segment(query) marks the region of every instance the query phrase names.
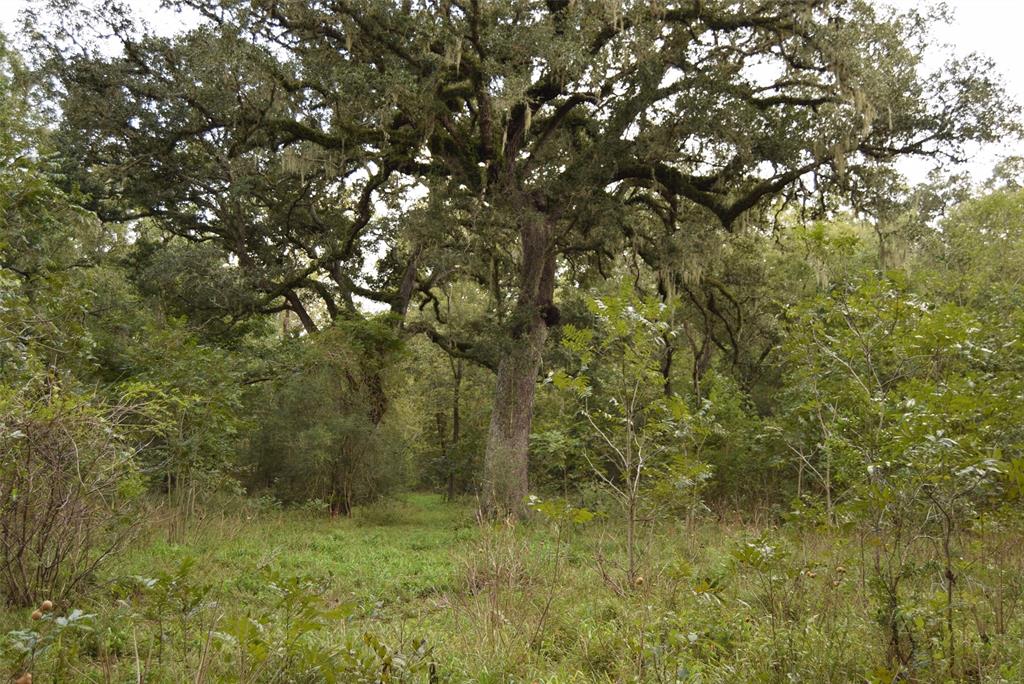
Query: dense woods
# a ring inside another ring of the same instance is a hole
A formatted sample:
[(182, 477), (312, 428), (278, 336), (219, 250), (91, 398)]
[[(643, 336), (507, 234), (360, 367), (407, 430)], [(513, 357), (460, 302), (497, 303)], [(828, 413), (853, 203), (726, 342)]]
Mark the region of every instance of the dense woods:
[[(936, 17), (861, 0), (603, 1), (173, 0), (194, 22), (156, 31), (116, 2), (52, 1), (27, 12), (20, 34), (0, 40), (0, 593), (0, 666), (11, 681), (98, 681), (1017, 682), (1024, 672), (1024, 160), (1008, 156), (982, 181), (955, 173), (977, 143), (1019, 140), (1022, 113), (983, 57), (956, 58), (929, 74), (920, 59)], [(929, 180), (914, 185), (897, 171), (904, 158), (931, 159)]]

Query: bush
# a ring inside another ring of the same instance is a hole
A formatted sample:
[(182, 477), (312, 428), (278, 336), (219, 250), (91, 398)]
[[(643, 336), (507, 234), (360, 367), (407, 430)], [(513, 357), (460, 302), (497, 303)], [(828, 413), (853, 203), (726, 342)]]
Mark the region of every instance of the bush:
[(0, 592), (8, 604), (27, 606), (44, 599), (62, 599), (90, 577), (100, 563), (124, 543), (134, 528), (136, 495), (142, 491), (142, 481), (135, 460), (135, 451), (123, 428), (137, 417), (137, 408), (126, 402), (113, 406), (99, 402), (94, 396), (66, 394), (53, 384), (48, 384), (44, 391), (0, 390)]
[(264, 388), (258, 413), (260, 426), (253, 439), (250, 454), (254, 468), (254, 487), (268, 489), (283, 503), (301, 503), (320, 498), (328, 503), (333, 514), (350, 514), (353, 506), (374, 501), (395, 488), (404, 478), (405, 444), (399, 425), (383, 414), (386, 401), (382, 392), (379, 362), (388, 351), (384, 342), (377, 344), (385, 349), (374, 349), (372, 336), (356, 337), (350, 327), (326, 331), (304, 350), (296, 370)]
[(399, 457), (387, 426), (375, 424), (359, 411), (342, 406), (331, 400), (330, 376), (313, 380), (312, 387), (287, 387), (275, 411), (268, 416), (256, 436), (254, 448), (256, 485), (270, 488), (276, 498), (286, 503), (302, 503), (315, 499), (326, 501), (332, 512), (348, 515), (355, 505), (372, 502), (393, 489), (400, 479)]
[[(664, 390), (660, 356), (665, 337), (674, 335), (668, 310), (656, 300), (637, 298), (630, 284), (624, 282), (617, 294), (587, 302), (594, 320), (593, 328), (577, 328), (567, 324), (563, 329), (561, 346), (575, 358), (573, 374), (560, 370), (550, 378), (555, 387), (577, 402), (579, 414), (592, 433), (586, 459), (596, 475), (618, 501), (625, 515), (627, 556), (626, 587), (635, 586), (638, 575), (638, 526), (660, 511), (671, 510), (691, 515), (700, 504), (700, 494), (709, 472), (699, 458), (701, 434), (708, 429), (702, 416), (692, 414), (684, 399)], [(654, 498), (661, 500), (652, 508)]]

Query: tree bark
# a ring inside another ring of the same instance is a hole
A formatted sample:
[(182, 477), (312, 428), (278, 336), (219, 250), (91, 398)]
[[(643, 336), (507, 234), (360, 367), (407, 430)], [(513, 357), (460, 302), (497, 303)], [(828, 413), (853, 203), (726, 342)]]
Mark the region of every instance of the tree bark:
[(318, 327), (306, 309), (298, 295), (293, 289), (286, 289), (284, 295), (290, 310), (294, 311), (299, 318), (305, 330), (309, 335), (318, 332)]
[(453, 459), (460, 452), (459, 447), (461, 436), (461, 426), (460, 403), (461, 385), (463, 373), (463, 360), (450, 358), (453, 376), (452, 411), (451, 433), (452, 451), (448, 459), (447, 501), (453, 501), (455, 496), (456, 464)]
[(557, 322), (557, 310), (553, 304), (555, 256), (551, 227), (542, 221), (526, 220), (520, 228), (522, 259), (520, 270), (520, 288), (510, 333), (509, 345), (498, 366), (494, 401), (484, 459), (483, 505), (485, 513), (491, 516), (519, 516), (523, 511), (525, 497), (528, 491), (528, 452), (536, 384), (549, 327)]

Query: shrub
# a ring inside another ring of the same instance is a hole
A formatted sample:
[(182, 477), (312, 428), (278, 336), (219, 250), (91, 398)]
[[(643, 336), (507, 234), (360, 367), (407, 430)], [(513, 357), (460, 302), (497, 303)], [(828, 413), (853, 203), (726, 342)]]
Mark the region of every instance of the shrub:
[(28, 606), (42, 599), (62, 599), (74, 590), (95, 571), (96, 567), (125, 541), (133, 529), (136, 495), (143, 489), (135, 458), (136, 450), (126, 437), (128, 422), (136, 420), (138, 413), (128, 400), (113, 406), (98, 401), (95, 396), (63, 393), (59, 387), (46, 382), (46, 390), (0, 390), (0, 592), (9, 604)]
[(250, 455), (254, 466), (254, 486), (269, 488), (276, 498), (286, 503), (302, 503), (316, 498), (327, 501), (333, 514), (350, 514), (353, 506), (374, 501), (393, 489), (404, 477), (405, 443), (399, 425), (385, 414), (387, 400), (383, 392), (380, 363), (391, 351), (392, 340), (386, 338), (379, 325), (368, 332), (354, 325), (325, 331), (301, 352), (296, 370), (264, 388), (258, 412), (260, 427), (253, 439)]
[(700, 492), (707, 478), (707, 469), (699, 460), (700, 433), (707, 429), (700, 416), (695, 416), (680, 396), (665, 391), (659, 357), (666, 337), (675, 333), (668, 321), (668, 310), (657, 300), (638, 298), (626, 282), (616, 294), (587, 302), (595, 322), (592, 328), (563, 327), (562, 345), (576, 360), (572, 374), (560, 369), (550, 377), (555, 387), (577, 400), (581, 418), (590, 429), (592, 446), (583, 453), (597, 477), (617, 499), (625, 515), (627, 556), (626, 587), (634, 586), (638, 577), (638, 525), (649, 518), (652, 489), (659, 489), (660, 504), (654, 508), (693, 512), (700, 503)]
[[(303, 503), (316, 498), (327, 502), (332, 512), (349, 515), (355, 505), (374, 501), (392, 489), (398, 480), (397, 457), (387, 426), (375, 425), (362, 414), (331, 406), (333, 402), (317, 405), (323, 398), (315, 393), (306, 398), (288, 392), (279, 407), (281, 413), (270, 415), (257, 435), (255, 450), (257, 483), (270, 487), (275, 496), (285, 503)], [(315, 383), (323, 387), (326, 379)]]

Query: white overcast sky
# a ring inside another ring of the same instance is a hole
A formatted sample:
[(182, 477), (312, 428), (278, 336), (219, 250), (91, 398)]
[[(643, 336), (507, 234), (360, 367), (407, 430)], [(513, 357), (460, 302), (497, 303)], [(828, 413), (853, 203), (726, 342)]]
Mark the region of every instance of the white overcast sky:
[[(994, 61), (1010, 96), (1024, 105), (1024, 0), (946, 0), (945, 4), (955, 12), (953, 24), (936, 26), (932, 46), (926, 57), (926, 65), (938, 66), (948, 54), (964, 54), (976, 52), (989, 57)], [(124, 0), (160, 32), (171, 32), (190, 23), (188, 17), (160, 9), (160, 0)], [(983, 180), (998, 159), (1009, 154), (1024, 155), (1024, 141), (1006, 141), (1005, 144), (989, 146), (975, 151), (974, 160), (968, 168), (977, 181)], [(16, 31), (18, 12), (42, 0), (0, 0), (0, 28), (10, 34)], [(898, 9), (926, 8), (936, 4), (937, 0), (884, 0)], [(923, 180), (929, 166), (924, 163), (903, 164), (903, 171), (913, 180)]]

